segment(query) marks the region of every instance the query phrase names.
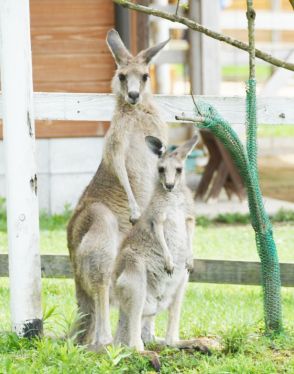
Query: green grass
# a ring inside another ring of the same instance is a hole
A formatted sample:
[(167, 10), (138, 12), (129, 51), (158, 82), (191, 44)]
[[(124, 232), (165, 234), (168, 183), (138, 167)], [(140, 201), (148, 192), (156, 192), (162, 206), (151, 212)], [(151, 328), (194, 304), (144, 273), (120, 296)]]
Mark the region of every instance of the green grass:
[[(66, 227), (72, 212), (69, 208), (70, 207), (66, 205), (62, 214), (56, 214), (50, 215), (44, 212), (41, 212), (40, 217), (40, 229), (43, 230), (55, 230), (66, 229)], [(7, 228), (6, 205), (5, 199), (4, 198), (0, 196), (0, 231), (5, 232), (6, 232)]]
[[(223, 351), (214, 353), (210, 356), (205, 356), (196, 352), (188, 353), (167, 349), (160, 352), (163, 373), (294, 373), (294, 366), (293, 350), (294, 346), (294, 323), (293, 319), (294, 293), (292, 289), (283, 289), (284, 322), (287, 327), (285, 334), (272, 341), (262, 335), (262, 301), (259, 287), (232, 286), (189, 284), (186, 294), (181, 321), (181, 338), (212, 335), (221, 337), (223, 344)], [(153, 371), (148, 359), (130, 351), (111, 347), (107, 354), (98, 354), (87, 352), (83, 347), (77, 347), (66, 337), (75, 318), (74, 284), (72, 280), (43, 280), (43, 298), (45, 314), (45, 339), (30, 342), (24, 339), (20, 339), (10, 333), (0, 333), (0, 373), (124, 373), (147, 373)], [(8, 299), (8, 279), (0, 279), (1, 330), (7, 330), (9, 326)], [(163, 336), (166, 324), (166, 313), (162, 313), (157, 320), (156, 331), (159, 336)], [(114, 310), (111, 317), (115, 323), (117, 316)]]
[[(249, 69), (247, 65), (228, 65), (222, 67), (221, 72), (223, 79), (229, 81), (247, 81), (249, 76)], [(258, 81), (264, 81), (268, 79), (271, 75), (271, 70), (270, 66), (261, 65), (257, 64), (256, 67), (256, 77)], [(178, 77), (183, 77), (185, 68), (183, 64), (174, 64), (173, 67)]]
[[(234, 65), (228, 65), (223, 67), (222, 68), (222, 75), (224, 79), (229, 80), (236, 80), (240, 81), (240, 80), (244, 81), (248, 80), (249, 74), (249, 67), (246, 65), (242, 66)], [(256, 68), (256, 77), (258, 81), (263, 81), (269, 78), (271, 74), (271, 68), (268, 66), (262, 65), (258, 65), (257, 63)]]
[[(200, 226), (196, 227), (196, 232), (194, 240), (194, 253), (197, 258), (220, 259), (247, 260), (251, 261), (258, 260), (255, 244), (254, 233), (250, 225), (215, 225), (211, 224), (208, 226)], [(280, 260), (284, 262), (294, 262), (293, 240), (294, 234), (294, 225), (289, 223), (275, 225), (274, 230), (274, 234), (279, 254)], [(66, 233), (64, 229), (59, 230), (41, 230), (40, 245), (42, 254), (67, 254)], [(0, 253), (7, 253), (7, 234), (0, 231)]]
[[(191, 338), (199, 336), (217, 336), (221, 338), (223, 349), (219, 352), (213, 352), (211, 356), (202, 355), (197, 352), (184, 352), (166, 348), (159, 352), (162, 373), (241, 373), (267, 373), (294, 373), (294, 289), (290, 288), (282, 290), (285, 333), (271, 340), (263, 335), (263, 310), (261, 288), (248, 286), (189, 284), (185, 297), (182, 313), (180, 333), (182, 338)], [(76, 318), (76, 309), (73, 279), (43, 279), (42, 283), (45, 338), (38, 340), (28, 341), (8, 332), (10, 328), (8, 278), (0, 278), (0, 361), (0, 373), (53, 373), (153, 373), (154, 371), (148, 359), (130, 350), (110, 347), (106, 353), (100, 354), (89, 352), (83, 347), (76, 347), (68, 337), (69, 332)], [(239, 222), (247, 222), (249, 217), (234, 215), (218, 216), (214, 223), (200, 217), (194, 240), (195, 255), (200, 258), (257, 260), (252, 228), (247, 224), (241, 226)], [(42, 214), (41, 223), (41, 243), (42, 253), (67, 253), (65, 228), (69, 212), (64, 215), (49, 217)], [(293, 245), (294, 229), (292, 222), (294, 214), (283, 212), (275, 219), (287, 222), (275, 225), (275, 236), (282, 261), (294, 261)], [(167, 312), (158, 315), (155, 332), (160, 336), (164, 335), (167, 318)], [(7, 249), (7, 234), (0, 230), (0, 252)], [(117, 311), (112, 309), (112, 323), (114, 331), (117, 319)], [(227, 225), (222, 222), (236, 223)]]
[(281, 137), (294, 137), (294, 125), (259, 125), (257, 131), (258, 137), (270, 137), (274, 138)]
[[(214, 227), (202, 227), (200, 226), (196, 228), (196, 234), (194, 240), (194, 253), (197, 258), (218, 259), (243, 260), (251, 261), (258, 260), (258, 257), (255, 244), (254, 232), (249, 225), (241, 225), (237, 226), (229, 225), (219, 225)], [(294, 251), (293, 247), (294, 229), (293, 224), (279, 224), (274, 227), (274, 235), (279, 254), (280, 262), (294, 262)]]

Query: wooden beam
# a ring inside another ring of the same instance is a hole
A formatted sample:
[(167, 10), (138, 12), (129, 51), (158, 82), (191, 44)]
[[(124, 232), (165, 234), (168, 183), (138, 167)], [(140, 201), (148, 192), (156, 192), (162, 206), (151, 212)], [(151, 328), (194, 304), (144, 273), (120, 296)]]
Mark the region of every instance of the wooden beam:
[[(294, 31), (293, 12), (289, 12), (277, 11), (278, 12), (270, 11), (258, 11), (258, 16), (256, 19), (256, 29), (268, 30), (272, 31), (273, 30), (285, 30)], [(247, 29), (247, 22), (246, 17), (244, 11), (226, 11), (221, 12), (221, 19), (220, 17), (221, 25), (221, 29), (223, 30), (234, 29), (232, 30), (243, 29)]]
[[(213, 260), (201, 259), (194, 259), (194, 269), (190, 275), (190, 282), (224, 284), (247, 285), (260, 285), (260, 262), (234, 261)], [(41, 266), (42, 276), (45, 278), (72, 278), (73, 274), (71, 264), (68, 255), (41, 255)], [(280, 263), (282, 285), (285, 287), (294, 287), (294, 263)], [(0, 254), (0, 277), (8, 277), (8, 258), (7, 254)]]
[[(141, 50), (146, 49), (149, 45), (149, 16), (145, 14), (141, 13), (133, 12), (136, 13), (136, 24), (135, 31), (136, 39), (135, 43), (136, 47), (136, 53), (140, 52)], [(148, 6), (150, 2), (149, 0), (137, 0), (138, 3), (142, 5)]]
[[(93, 94), (61, 93), (34, 93), (35, 119), (40, 120), (86, 121), (110, 121), (113, 114), (115, 103), (114, 95), (110, 94)], [(289, 97), (260, 97), (257, 102), (258, 118), (260, 124), (294, 124), (294, 112), (293, 99)], [(239, 97), (197, 96), (197, 98), (202, 99), (212, 104), (227, 121), (232, 125), (245, 123), (246, 106), (245, 105), (245, 97)], [(175, 122), (175, 115), (180, 115), (184, 112), (187, 117), (192, 117), (194, 114), (194, 107), (192, 99), (189, 95), (181, 96), (155, 95), (155, 100), (161, 110), (163, 119), (168, 122)], [(2, 98), (0, 94), (0, 118), (2, 118)]]
[[(103, 137), (109, 127), (109, 122), (85, 121), (78, 122), (74, 121), (36, 121), (35, 127), (36, 137), (38, 139), (72, 138), (93, 137)], [(3, 127), (0, 120), (0, 140), (4, 139), (3, 138)]]
[[(260, 272), (260, 262), (233, 261), (213, 260), (194, 260), (194, 269), (190, 277), (190, 282), (226, 284), (247, 285), (261, 285)], [(282, 286), (287, 287), (294, 287), (294, 263), (280, 263), (281, 277)]]
[[(265, 96), (278, 94), (279, 90), (284, 86), (286, 86), (294, 75), (294, 72), (293, 72), (283, 69), (278, 68), (266, 83), (263, 88), (260, 94)], [(292, 51), (286, 59), (287, 61), (292, 62), (294, 63), (294, 51)]]
[[(214, 95), (219, 94), (220, 84), (220, 44), (215, 40), (203, 34), (194, 32), (193, 30), (189, 29), (190, 50), (189, 63), (190, 61), (191, 81), (192, 90), (195, 94)], [(199, 23), (211, 28), (216, 31), (219, 31), (220, 11), (220, 2), (216, 0), (207, 1), (203, 0), (195, 0), (190, 3), (189, 14), (190, 18)]]

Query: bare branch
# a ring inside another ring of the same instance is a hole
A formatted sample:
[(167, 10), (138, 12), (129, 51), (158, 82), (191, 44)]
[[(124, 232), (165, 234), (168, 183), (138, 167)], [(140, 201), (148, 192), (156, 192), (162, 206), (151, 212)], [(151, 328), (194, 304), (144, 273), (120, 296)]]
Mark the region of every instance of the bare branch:
[(256, 123), (256, 84), (252, 85), (255, 80), (255, 18), (256, 14), (253, 5), (253, 0), (246, 0), (247, 9), (246, 14), (248, 22), (248, 29), (249, 51), (249, 80), (247, 90), (247, 115), (246, 119), (247, 137), (247, 152), (250, 164), (254, 173), (258, 174), (257, 159), (257, 139), (256, 130), (257, 132)]
[[(132, 1), (126, 0), (113, 0), (114, 2), (127, 8), (141, 12), (168, 20), (173, 22), (177, 22), (185, 25), (189, 28), (204, 34), (215, 39), (226, 43), (242, 50), (249, 52), (249, 48), (248, 44), (242, 42), (209, 29), (194, 21), (188, 18), (181, 16), (169, 13), (148, 7), (133, 3)], [(255, 49), (255, 56), (275, 66), (284, 68), (289, 70), (294, 71), (294, 64), (278, 59), (273, 56), (258, 49)]]
[(186, 122), (199, 123), (203, 123), (205, 121), (205, 117), (200, 116), (198, 117), (192, 118), (190, 117), (178, 116), (179, 115), (175, 116), (175, 119), (181, 121)]
[(201, 115), (201, 111), (200, 111), (196, 101), (194, 97), (194, 92), (193, 94), (192, 86), (191, 89), (190, 94), (196, 110), (197, 110), (197, 114)]
[(175, 14), (176, 16), (178, 14), (179, 4), (180, 4), (180, 0), (177, 0), (177, 2)]
[(255, 19), (256, 15), (255, 11), (253, 7), (253, 1), (251, 0), (247, 0), (247, 10), (246, 14), (248, 22), (248, 30), (249, 50), (249, 78), (251, 79), (255, 79), (255, 35), (254, 31), (255, 25)]

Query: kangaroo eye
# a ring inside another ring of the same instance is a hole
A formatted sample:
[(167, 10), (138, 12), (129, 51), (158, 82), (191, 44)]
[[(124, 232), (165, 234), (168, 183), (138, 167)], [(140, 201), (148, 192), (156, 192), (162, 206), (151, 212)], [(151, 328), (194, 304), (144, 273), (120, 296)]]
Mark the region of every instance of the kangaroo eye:
[(118, 75), (120, 81), (122, 82), (126, 80), (126, 75), (121, 73)]
[(165, 168), (163, 167), (159, 167), (158, 170), (159, 173), (163, 173), (165, 170)]
[(149, 74), (144, 74), (142, 77), (143, 81), (146, 82), (148, 80), (149, 76)]
[(182, 172), (182, 168), (181, 167), (177, 167), (179, 168), (176, 168), (176, 172), (180, 174)]

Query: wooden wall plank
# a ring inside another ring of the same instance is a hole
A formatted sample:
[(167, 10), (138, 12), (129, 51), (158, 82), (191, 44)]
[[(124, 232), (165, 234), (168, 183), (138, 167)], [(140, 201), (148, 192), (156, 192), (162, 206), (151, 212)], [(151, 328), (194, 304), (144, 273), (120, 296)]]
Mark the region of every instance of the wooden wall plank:
[(31, 23), (33, 27), (40, 26), (54, 26), (67, 25), (79, 27), (79, 26), (88, 25), (95, 26), (99, 23), (101, 25), (107, 25), (114, 24), (113, 2), (109, 0), (105, 1), (106, 0), (31, 0)]
[[(104, 136), (106, 132), (109, 127), (110, 122), (85, 121), (81, 121), (77, 122), (73, 121), (36, 121), (35, 124), (36, 138), (39, 139), (66, 138), (96, 137), (100, 137)], [(3, 138), (3, 128), (0, 120), (0, 140), (4, 139)]]
[[(104, 92), (110, 92), (110, 83), (116, 66), (105, 42), (107, 31), (115, 26), (114, 13), (114, 6), (112, 1), (100, 0), (31, 0), (30, 5), (34, 87), (35, 91), (54, 92)], [(37, 122), (36, 127), (36, 137), (41, 138), (87, 136), (103, 136), (108, 125), (101, 122), (90, 122), (70, 123), (69, 121), (57, 122)], [(0, 138), (2, 129), (0, 125)]]
[(108, 29), (114, 26), (111, 22), (109, 25), (81, 26), (79, 27), (62, 25), (46, 27), (47, 26), (31, 27), (32, 47), (32, 51), (34, 55), (39, 54), (77, 54), (109, 53), (105, 40)]
[[(190, 282), (222, 284), (249, 285), (260, 285), (260, 262), (234, 261), (213, 260), (201, 259), (194, 259), (194, 268), (190, 275)], [(73, 274), (69, 256), (65, 255), (41, 255), (41, 268), (43, 277), (52, 278), (72, 278)], [(281, 282), (284, 287), (294, 287), (294, 263), (280, 263), (281, 275)], [(8, 254), (0, 254), (0, 277), (8, 277)]]
[(81, 121), (77, 122), (69, 121), (36, 121), (36, 138), (60, 138), (87, 137), (104, 136), (109, 126), (109, 122), (85, 122)]
[(35, 82), (35, 87), (37, 87), (41, 92), (54, 93), (66, 92), (70, 93), (74, 92), (81, 93), (85, 93), (86, 91), (92, 94), (99, 92), (109, 92), (110, 88), (110, 84), (109, 80), (103, 81), (98, 79), (90, 81), (82, 81), (77, 82), (65, 81), (56, 82), (48, 81), (41, 81)]
[(86, 55), (82, 54), (48, 55), (35, 55), (33, 58), (33, 63), (35, 67), (33, 73), (35, 89), (39, 89), (38, 82), (50, 81), (55, 83), (68, 81), (73, 83), (75, 82), (86, 81), (90, 82), (96, 80), (98, 83), (100, 79), (104, 81), (108, 80), (109, 84), (108, 92), (110, 88), (110, 82), (114, 72), (113, 64), (110, 64), (108, 53), (90, 54)]

